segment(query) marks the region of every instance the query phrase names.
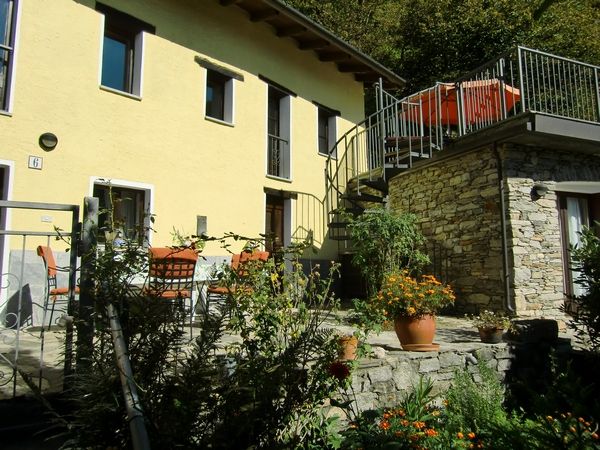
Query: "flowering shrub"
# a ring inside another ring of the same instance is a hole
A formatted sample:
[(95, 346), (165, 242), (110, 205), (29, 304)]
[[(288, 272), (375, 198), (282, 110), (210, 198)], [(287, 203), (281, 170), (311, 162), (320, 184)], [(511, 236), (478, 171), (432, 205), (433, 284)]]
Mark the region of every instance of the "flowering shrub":
[(416, 318), (429, 314), (434, 315), (442, 308), (452, 304), (456, 298), (450, 286), (442, 284), (432, 275), (424, 275), (419, 279), (410, 276), (408, 270), (403, 270), (390, 273), (384, 278), (381, 289), (375, 297), (373, 304), (378, 309), (389, 319), (402, 316)]
[(510, 319), (502, 313), (496, 313), (492, 311), (486, 310), (482, 310), (479, 315), (469, 317), (475, 327), (480, 328), (503, 329), (507, 329), (510, 325)]

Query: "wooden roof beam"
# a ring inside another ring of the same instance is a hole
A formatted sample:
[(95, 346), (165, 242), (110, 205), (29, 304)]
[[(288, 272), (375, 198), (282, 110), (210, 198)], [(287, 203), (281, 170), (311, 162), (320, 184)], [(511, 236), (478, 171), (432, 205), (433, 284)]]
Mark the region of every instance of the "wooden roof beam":
[(346, 53), (342, 52), (323, 52), (318, 54), (319, 60), (325, 62), (333, 62), (349, 60), (352, 57)]
[(316, 39), (312, 40), (302, 41), (298, 44), (299, 49), (304, 50), (313, 50), (322, 49), (327, 47), (331, 45), (330, 44), (327, 40), (321, 39)]
[(253, 22), (259, 22), (268, 20), (279, 15), (279, 13), (277, 10), (269, 8), (270, 9), (266, 9), (251, 13), (250, 16), (250, 20)]
[(286, 37), (295, 36), (303, 33), (307, 31), (307, 29), (303, 26), (297, 25), (295, 26), (290, 26), (278, 28), (276, 34), (279, 37)]
[(220, 0), (220, 5), (225, 6), (229, 6), (240, 2), (242, 0)]
[(338, 70), (341, 72), (352, 72), (356, 73), (367, 72), (371, 72), (371, 69), (366, 66), (366, 65), (359, 63), (351, 62), (353, 63), (342, 63), (338, 64)]

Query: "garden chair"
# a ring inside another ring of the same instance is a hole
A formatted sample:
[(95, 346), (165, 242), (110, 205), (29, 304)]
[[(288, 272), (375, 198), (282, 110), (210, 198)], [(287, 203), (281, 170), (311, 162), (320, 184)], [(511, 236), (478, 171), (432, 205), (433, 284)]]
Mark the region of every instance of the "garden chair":
[[(42, 330), (44, 327), (48, 308), (50, 307), (50, 316), (48, 323), (48, 330), (52, 323), (55, 307), (57, 302), (68, 304), (69, 298), (69, 286), (57, 286), (57, 276), (58, 272), (68, 272), (68, 268), (58, 267), (52, 249), (48, 246), (41, 245), (37, 247), (37, 255), (41, 257), (44, 263), (47, 282), (43, 308), (44, 308), (42, 323)], [(75, 294), (79, 294), (79, 287), (75, 286), (74, 291)]]
[(163, 299), (174, 303), (182, 302), (185, 311), (189, 313), (190, 329), (190, 338), (192, 338), (192, 330), (195, 308), (193, 296), (195, 267), (198, 259), (198, 254), (193, 250), (188, 248), (182, 249), (163, 247), (149, 248), (149, 275), (148, 284), (144, 290), (146, 295)]
[[(243, 251), (239, 254), (232, 255), (230, 267), (232, 271), (236, 272), (239, 277), (243, 278), (247, 273), (246, 264), (251, 261), (260, 262), (267, 262), (271, 254), (267, 251), (261, 251), (255, 250), (253, 251)], [(209, 280), (209, 284), (206, 290), (206, 295), (205, 310), (208, 314), (208, 310), (211, 299), (217, 300), (222, 300), (235, 293), (236, 285), (226, 286), (223, 283), (216, 280)]]

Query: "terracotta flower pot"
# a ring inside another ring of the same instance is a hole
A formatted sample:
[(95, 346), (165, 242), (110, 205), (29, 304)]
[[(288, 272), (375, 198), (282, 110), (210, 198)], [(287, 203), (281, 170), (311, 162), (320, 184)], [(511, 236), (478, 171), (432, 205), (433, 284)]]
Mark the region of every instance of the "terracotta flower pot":
[(434, 344), (433, 339), (435, 335), (436, 325), (435, 315), (426, 315), (416, 318), (402, 316), (394, 318), (394, 324), (396, 333), (400, 341), (402, 348), (407, 351), (437, 351), (439, 348), (439, 344)]
[(338, 352), (338, 356), (340, 360), (352, 360), (356, 359), (357, 355), (358, 339), (356, 336), (342, 336), (338, 339), (339, 347)]
[(501, 342), (504, 330), (503, 328), (494, 328), (478, 327), (481, 342), (486, 343), (497, 343)]

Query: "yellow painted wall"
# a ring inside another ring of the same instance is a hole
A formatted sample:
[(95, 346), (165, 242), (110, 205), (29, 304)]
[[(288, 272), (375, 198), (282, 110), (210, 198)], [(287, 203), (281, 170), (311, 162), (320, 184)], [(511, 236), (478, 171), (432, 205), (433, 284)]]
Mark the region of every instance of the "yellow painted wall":
[[(80, 204), (84, 196), (91, 195), (91, 176), (125, 180), (154, 186), (153, 210), (157, 231), (152, 238), (152, 245), (170, 245), (172, 227), (187, 233), (195, 233), (196, 215), (208, 216), (208, 233), (215, 236), (227, 231), (254, 236), (264, 231), (264, 187), (312, 193), (323, 199), (325, 157), (317, 155), (317, 110), (312, 100), (341, 111), (338, 126), (338, 136), (363, 117), (362, 87), (351, 75), (339, 73), (333, 63), (321, 63), (312, 52), (300, 51), (291, 39), (277, 39), (267, 24), (251, 23), (240, 9), (220, 6), (217, 1), (136, 0), (103, 2), (155, 26), (157, 35), (147, 35), (141, 101), (99, 88), (102, 34), (102, 16), (94, 10), (95, 2), (66, 0), (21, 0), (12, 114), (0, 116), (0, 160), (14, 161), (12, 200)], [(299, 94), (292, 101), (292, 180), (288, 182), (266, 178), (266, 115), (267, 85), (258, 78), (259, 73)], [(204, 119), (205, 70), (193, 60), (198, 55), (243, 74), (246, 79), (235, 86), (235, 125), (231, 127)], [(54, 225), (68, 229), (69, 221), (64, 214), (52, 214), (53, 223), (41, 223), (41, 213), (13, 212), (10, 227), (49, 230)], [(57, 135), (60, 143), (53, 152), (45, 152), (37, 145), (39, 135), (49, 130)], [(28, 155), (43, 156), (43, 170), (27, 169)], [(216, 246), (205, 249), (207, 254), (223, 253)]]

